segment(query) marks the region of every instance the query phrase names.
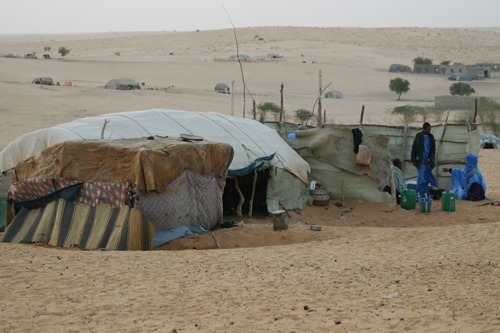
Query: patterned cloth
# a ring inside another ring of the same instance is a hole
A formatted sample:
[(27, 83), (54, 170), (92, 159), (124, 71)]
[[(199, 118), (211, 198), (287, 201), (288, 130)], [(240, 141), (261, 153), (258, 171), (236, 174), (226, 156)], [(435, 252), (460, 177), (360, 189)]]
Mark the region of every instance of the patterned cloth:
[[(128, 189), (127, 182), (117, 183), (112, 183), (94, 182), (88, 181), (83, 183), (82, 189), (75, 195), (75, 202), (87, 204), (94, 207), (100, 204), (109, 204), (114, 208), (122, 208), (127, 202), (127, 191)], [(57, 191), (81, 182), (61, 179), (50, 179), (39, 177), (34, 177), (12, 184), (7, 197), (15, 202), (24, 202), (37, 199), (47, 196)]]

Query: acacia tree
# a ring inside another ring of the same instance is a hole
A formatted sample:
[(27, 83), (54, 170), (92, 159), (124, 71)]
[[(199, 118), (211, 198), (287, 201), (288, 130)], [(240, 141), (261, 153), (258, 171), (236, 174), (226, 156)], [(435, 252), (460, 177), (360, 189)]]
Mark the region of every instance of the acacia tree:
[(295, 112), (295, 118), (300, 121), (301, 125), (307, 125), (308, 121), (314, 116), (314, 113), (305, 109), (301, 108), (302, 109), (297, 109)]
[(257, 107), (257, 108), (259, 112), (259, 120), (262, 124), (265, 121), (266, 115), (269, 111), (275, 114), (275, 116), (279, 114), (281, 111), (280, 107), (276, 104), (271, 102), (266, 102), (264, 103), (260, 103)]
[(65, 58), (63, 57), (70, 53), (70, 50), (64, 47), (60, 47), (58, 50), (58, 53), (61, 54), (61, 58)]
[(417, 65), (432, 65), (432, 62), (434, 62), (430, 59), (428, 58), (418, 57), (414, 59), (413, 60), (414, 64)]
[(473, 87), (472, 87), (468, 84), (462, 82), (458, 82), (453, 84), (450, 86), (450, 93), (451, 95), (468, 96), (474, 93), (475, 93), (475, 91)]
[(409, 85), (410, 87), (410, 82), (407, 80), (400, 78), (396, 78), (391, 80), (389, 86), (390, 90), (398, 94), (398, 96), (397, 100), (400, 101), (401, 94), (404, 93), (408, 92), (410, 90)]

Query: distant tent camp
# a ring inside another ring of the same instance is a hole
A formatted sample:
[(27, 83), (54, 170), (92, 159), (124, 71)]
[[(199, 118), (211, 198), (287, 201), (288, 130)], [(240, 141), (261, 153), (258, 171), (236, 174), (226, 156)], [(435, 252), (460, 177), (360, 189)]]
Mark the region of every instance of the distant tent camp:
[(230, 59), (238, 61), (238, 60), (243, 61), (248, 61), (252, 59), (252, 57), (244, 54), (237, 54), (239, 55), (234, 55), (230, 56)]
[(140, 83), (133, 79), (129, 78), (116, 78), (118, 79), (113, 79), (106, 83), (105, 87), (106, 89), (123, 90), (128, 90), (141, 89), (140, 87)]

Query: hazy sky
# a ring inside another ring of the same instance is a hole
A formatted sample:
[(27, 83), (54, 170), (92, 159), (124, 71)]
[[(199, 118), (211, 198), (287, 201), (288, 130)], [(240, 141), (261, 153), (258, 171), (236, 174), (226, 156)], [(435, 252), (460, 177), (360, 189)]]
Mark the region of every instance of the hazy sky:
[(402, 0), (227, 0), (50, 0), (1, 0), (0, 9), (0, 34), (23, 33), (73, 33), (135, 31), (185, 31), (232, 28), (228, 15), (235, 27), (266, 26), (307, 26), (330, 27), (500, 27), (500, 0), (422, 0), (418, 1)]

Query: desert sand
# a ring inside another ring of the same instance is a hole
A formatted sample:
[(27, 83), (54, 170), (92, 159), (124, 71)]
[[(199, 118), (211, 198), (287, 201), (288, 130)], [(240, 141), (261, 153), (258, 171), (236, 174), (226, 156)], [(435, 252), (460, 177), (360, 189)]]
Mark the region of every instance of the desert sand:
[[(289, 230), (273, 231), (271, 218), (234, 217), (237, 228), (214, 230), (220, 250), (211, 233), (173, 241), (157, 252), (116, 252), (69, 250), (32, 245), (0, 244), (0, 331), (5, 332), (372, 332), (500, 332), (500, 207), (489, 204), (500, 199), (500, 150), (483, 148), (479, 154), (480, 168), (487, 180), (489, 201), (479, 202), (458, 201), (455, 212), (442, 212), (440, 202), (435, 200), (430, 214), (385, 205), (344, 202), (334, 197), (327, 207), (309, 206), (299, 212), (289, 212)], [(38, 59), (0, 58), (0, 149), (24, 133), (92, 115), (121, 111), (165, 108), (216, 112), (251, 117), (252, 101), (280, 103), (280, 84), (284, 84), (284, 102), (288, 121), (293, 121), (293, 111), (299, 108), (312, 109), (318, 95), (319, 70), (324, 88), (342, 91), (344, 99), (323, 99), (327, 123), (357, 124), (361, 107), (365, 106), (364, 123), (401, 125), (402, 119), (390, 114), (395, 105), (433, 105), (435, 95), (449, 95), (450, 80), (443, 76), (388, 72), (391, 63), (409, 65), (418, 56), (431, 58), (436, 63), (446, 60), (464, 63), (499, 62), (500, 29), (432, 29), (416, 28), (384, 29), (265, 27), (237, 29), (238, 53), (263, 58), (270, 52), (282, 55), (283, 59), (238, 63), (226, 59), (237, 52), (233, 29), (192, 32), (114, 33), (71, 35), (0, 35), (0, 55), (37, 52)], [(143, 90), (113, 91), (102, 88), (108, 80), (118, 77), (131, 77), (144, 84)], [(471, 82), (478, 95), (500, 100), (500, 78)], [(389, 80), (399, 76), (411, 81), (410, 91), (399, 100), (388, 88)], [(62, 86), (41, 86), (30, 83), (33, 78), (48, 75)], [(233, 95), (216, 93), (213, 89), (218, 81), (230, 85), (234, 81)], [(63, 46), (71, 51), (64, 59), (58, 59), (57, 49)], [(45, 47), (50, 45), (53, 59), (40, 59)], [(312, 231), (310, 225), (321, 225), (321, 231)], [(73, 87), (64, 87), (65, 81), (72, 81)], [(244, 95), (242, 68), (247, 90)]]

